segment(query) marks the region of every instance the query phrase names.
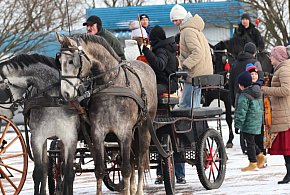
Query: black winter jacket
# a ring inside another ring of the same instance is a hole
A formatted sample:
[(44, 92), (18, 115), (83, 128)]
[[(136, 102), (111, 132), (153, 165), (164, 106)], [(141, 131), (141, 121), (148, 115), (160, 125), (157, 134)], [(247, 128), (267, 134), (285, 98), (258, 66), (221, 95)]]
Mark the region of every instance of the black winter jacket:
[[(157, 84), (163, 84), (167, 87), (169, 82), (168, 78), (170, 74), (176, 72), (178, 68), (178, 62), (176, 56), (176, 47), (175, 38), (173, 37), (166, 38), (168, 39), (158, 41), (158, 43), (154, 45), (152, 45), (152, 51), (147, 48), (148, 47), (143, 47), (143, 50), (142, 50), (150, 65), (153, 69), (156, 75), (157, 79)], [(171, 80), (171, 93), (175, 92), (177, 89), (177, 78), (175, 75)]]
[[(256, 64), (260, 62), (251, 54), (247, 52), (243, 52), (239, 54), (237, 60), (234, 62), (232, 67), (231, 68), (229, 82), (229, 88), (231, 97), (232, 105), (235, 106), (235, 100), (236, 94), (240, 92), (239, 86), (238, 83), (238, 75), (246, 70), (246, 65), (250, 63), (251, 63), (255, 65)], [(259, 69), (258, 76), (259, 74), (258, 79), (263, 79), (263, 71)]]
[(250, 24), (248, 28), (246, 28), (240, 23), (237, 30), (235, 31), (234, 36), (238, 36), (241, 37), (247, 34), (260, 52), (264, 50), (265, 47), (264, 42), (258, 29), (251, 23)]

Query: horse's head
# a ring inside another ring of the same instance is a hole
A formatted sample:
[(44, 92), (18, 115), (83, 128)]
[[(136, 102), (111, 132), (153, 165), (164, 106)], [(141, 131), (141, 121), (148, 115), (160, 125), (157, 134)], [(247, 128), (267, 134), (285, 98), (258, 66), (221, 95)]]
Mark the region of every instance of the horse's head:
[[(56, 68), (54, 59), (49, 57), (43, 56), (36, 54), (29, 55), (27, 54), (21, 54), (9, 60), (5, 61), (0, 64), (0, 108), (9, 109), (13, 112), (18, 105), (18, 104), (23, 102), (23, 98), (33, 94), (34, 93), (39, 90), (43, 90), (50, 85), (59, 81), (59, 74)], [(8, 117), (7, 115), (3, 114), (2, 110), (0, 110), (0, 114)]]
[(17, 65), (11, 63), (14, 59), (1, 63), (0, 68), (1, 75), (0, 78), (0, 115), (6, 116), (8, 118), (12, 118), (14, 115), (14, 111), (16, 111), (18, 107), (18, 103), (23, 99), (23, 95), (28, 86), (27, 82), (25, 80), (21, 75), (20, 72), (22, 71), (16, 71), (18, 70), (14, 67)]
[(61, 65), (61, 92), (63, 96), (67, 100), (72, 99), (79, 95), (80, 87), (83, 89), (84, 83), (88, 78), (90, 76), (95, 76), (103, 73), (107, 71), (118, 64), (119, 58), (111, 47), (102, 37), (94, 35), (88, 35), (84, 34), (80, 35), (74, 35), (70, 37), (60, 36), (57, 33), (57, 38), (61, 45), (61, 50), (59, 58)]

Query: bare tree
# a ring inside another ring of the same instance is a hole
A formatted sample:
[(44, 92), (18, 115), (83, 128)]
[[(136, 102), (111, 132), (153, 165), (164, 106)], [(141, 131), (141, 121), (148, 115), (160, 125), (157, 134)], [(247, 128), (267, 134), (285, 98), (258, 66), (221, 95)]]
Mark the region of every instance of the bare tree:
[(255, 11), (260, 20), (259, 28), (262, 32), (265, 41), (268, 46), (282, 45), (290, 41), (290, 23), (289, 25), (290, 17), (289, 15), (290, 11), (290, 0), (250, 0), (252, 1), (244, 0), (239, 0), (249, 6), (248, 8), (248, 12)]
[(210, 2), (215, 1), (213, 0), (165, 0), (164, 3), (167, 4), (178, 4), (193, 3), (208, 2)]
[[(14, 55), (21, 53), (28, 53), (36, 50), (40, 48), (45, 47), (47, 43), (52, 41), (49, 35), (58, 30), (68, 30), (68, 22), (65, 1), (59, 0), (1, 0), (0, 3), (1, 9), (0, 16), (1, 20), (0, 31), (0, 59), (3, 60), (7, 59)], [(83, 17), (82, 10), (76, 9), (77, 5), (81, 3), (81, 0), (73, 0), (69, 6), (69, 15), (71, 23), (74, 23)]]
[(121, 7), (134, 6), (140, 6), (146, 1), (144, 0), (121, 0), (123, 1), (119, 0), (103, 0), (103, 1), (107, 7), (119, 7), (117, 6)]

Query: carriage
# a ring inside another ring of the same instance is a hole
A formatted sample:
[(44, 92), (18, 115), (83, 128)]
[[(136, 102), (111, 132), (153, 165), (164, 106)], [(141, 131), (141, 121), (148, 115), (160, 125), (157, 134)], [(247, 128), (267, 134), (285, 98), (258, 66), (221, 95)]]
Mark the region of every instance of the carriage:
[[(174, 194), (175, 186), (175, 178), (173, 153), (179, 153), (178, 162), (186, 162), (197, 167), (198, 176), (203, 186), (207, 189), (215, 189), (220, 187), (225, 177), (226, 165), (227, 158), (222, 137), (221, 123), (220, 123), (222, 111), (221, 107), (203, 107), (196, 109), (172, 109), (178, 103), (178, 99), (169, 95), (166, 97), (159, 97), (157, 113), (154, 121), (147, 121), (150, 131), (151, 137), (149, 149), (150, 164), (152, 168), (156, 168), (156, 165), (160, 160), (162, 169), (165, 188), (167, 194)], [(2, 135), (0, 139), (1, 151), (0, 159), (2, 164), (7, 170), (13, 169), (18, 174), (17, 178), (21, 178), (17, 184), (13, 184), (12, 180), (17, 174), (12, 174), (8, 175), (1, 171), (1, 190), (4, 195), (6, 190), (2, 180), (6, 180), (9, 185), (13, 186), (15, 194), (19, 193), (23, 185), (26, 176), (27, 164), (27, 153), (25, 143), (20, 133), (10, 120), (3, 117), (2, 121), (7, 121), (8, 127), (1, 131)], [(123, 191), (125, 184), (123, 176), (121, 176), (123, 158), (119, 139), (114, 135), (109, 133), (105, 138), (104, 149), (104, 174), (101, 179), (109, 189), (115, 191)], [(48, 184), (50, 194), (60, 193), (64, 191), (65, 168), (64, 142), (60, 139), (53, 139), (49, 147), (48, 154)], [(82, 122), (80, 122), (81, 130), (78, 134), (78, 146), (74, 154), (73, 167), (74, 173), (90, 172), (95, 171), (95, 168), (87, 169), (82, 166), (94, 160), (94, 149), (87, 123), (85, 115)], [(205, 94), (212, 89), (222, 89), (223, 85), (223, 77), (219, 75), (208, 75), (199, 77), (193, 78), (193, 85), (200, 87)], [(6, 148), (14, 143), (14, 139), (20, 139), (21, 147), (23, 151), (21, 153), (11, 154), (7, 158), (16, 156), (23, 159), (23, 164), (22, 169), (17, 169), (10, 165), (4, 165)], [(138, 154), (138, 142), (144, 138), (140, 135), (140, 131), (135, 130), (133, 135), (130, 162), (133, 166), (133, 170), (139, 168), (137, 162), (140, 160)], [(57, 98), (51, 98), (53, 103), (48, 103), (44, 106), (51, 106), (55, 104), (67, 107), (68, 103), (58, 96)], [(13, 127), (17, 135), (12, 141), (5, 138), (7, 130), (9, 126)], [(216, 121), (217, 127), (218, 128), (214, 129), (208, 125), (207, 121)], [(176, 72), (178, 76), (185, 73)], [(79, 55), (77, 60), (81, 61)]]

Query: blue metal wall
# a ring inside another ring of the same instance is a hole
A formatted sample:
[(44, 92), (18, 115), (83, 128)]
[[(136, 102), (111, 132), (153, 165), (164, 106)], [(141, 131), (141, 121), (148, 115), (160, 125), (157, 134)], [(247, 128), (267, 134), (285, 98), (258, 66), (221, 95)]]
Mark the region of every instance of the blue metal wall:
[[(170, 20), (169, 15), (170, 11), (174, 4), (164, 5), (142, 6), (123, 7), (105, 8), (92, 8), (86, 10), (86, 16), (97, 15), (102, 19), (104, 28), (115, 30), (128, 29), (128, 23), (133, 20), (136, 20), (139, 14), (145, 13), (149, 15), (150, 19), (151, 26), (157, 25), (166, 26), (173, 26), (173, 24)], [(224, 1), (222, 2), (216, 2), (196, 3), (180, 4), (185, 7), (185, 9), (189, 11), (193, 14), (199, 14), (204, 20), (207, 24), (220, 25), (228, 25), (240, 22), (240, 17), (242, 13), (242, 3), (235, 1)]]

